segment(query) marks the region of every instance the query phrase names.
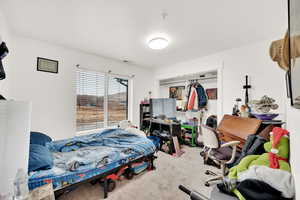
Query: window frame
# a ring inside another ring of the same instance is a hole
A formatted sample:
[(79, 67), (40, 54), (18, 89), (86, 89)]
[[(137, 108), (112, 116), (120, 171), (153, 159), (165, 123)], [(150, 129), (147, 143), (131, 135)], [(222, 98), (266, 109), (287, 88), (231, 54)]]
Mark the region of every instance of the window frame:
[[(113, 74), (105, 72), (101, 72), (93, 70), (84, 69), (80, 69), (76, 71), (76, 118), (75, 122), (76, 124), (76, 133), (79, 134), (89, 133), (98, 131), (107, 128), (114, 127), (116, 126), (109, 126), (109, 110), (108, 106), (109, 98), (108, 100), (109, 94), (109, 77), (123, 79), (127, 80), (128, 83), (126, 93), (126, 101), (127, 99), (126, 108), (126, 119), (124, 120), (129, 120), (129, 118), (130, 112), (129, 114), (130, 102), (129, 93), (131, 85), (130, 82), (131, 81), (129, 77), (127, 77), (120, 75)], [(77, 73), (79, 73), (79, 71), (89, 72), (98, 74), (102, 74), (104, 77), (104, 106), (103, 111), (104, 109), (103, 118), (104, 116), (103, 124), (103, 128), (90, 129), (86, 130), (77, 130), (77, 94), (78, 96), (77, 89), (77, 81), (78, 81), (77, 77)]]

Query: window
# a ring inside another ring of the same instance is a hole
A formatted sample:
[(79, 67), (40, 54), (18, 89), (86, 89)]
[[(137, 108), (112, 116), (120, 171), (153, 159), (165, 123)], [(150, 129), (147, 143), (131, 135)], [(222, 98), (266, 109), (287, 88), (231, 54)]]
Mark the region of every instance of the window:
[(118, 124), (118, 122), (124, 120), (128, 118), (128, 89), (128, 80), (115, 77), (109, 77), (108, 86), (108, 126), (113, 126)]
[(77, 70), (77, 80), (76, 84), (77, 90), (77, 114), (76, 119), (77, 131), (81, 131), (92, 130), (101, 128), (109, 126), (113, 126), (118, 125), (119, 121), (124, 120), (128, 118), (128, 80), (121, 78), (108, 75), (104, 73), (88, 71), (84, 70)]

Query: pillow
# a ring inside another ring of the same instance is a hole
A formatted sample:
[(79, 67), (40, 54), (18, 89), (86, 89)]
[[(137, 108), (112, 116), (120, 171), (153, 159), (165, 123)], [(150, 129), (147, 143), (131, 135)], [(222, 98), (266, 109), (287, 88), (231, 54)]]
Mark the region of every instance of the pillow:
[(30, 137), (30, 144), (36, 144), (44, 146), (46, 146), (46, 143), (48, 143), (52, 141), (52, 139), (48, 136), (42, 133), (38, 132), (31, 132)]
[(136, 128), (134, 128), (128, 127), (130, 128), (126, 128), (125, 131), (138, 135), (145, 137), (146, 137), (146, 136), (145, 132), (142, 131)]
[(48, 148), (44, 146), (36, 144), (31, 144), (30, 147), (29, 157), (29, 161), (28, 172), (32, 172), (33, 171), (51, 169), (53, 166), (53, 160), (52, 155)]

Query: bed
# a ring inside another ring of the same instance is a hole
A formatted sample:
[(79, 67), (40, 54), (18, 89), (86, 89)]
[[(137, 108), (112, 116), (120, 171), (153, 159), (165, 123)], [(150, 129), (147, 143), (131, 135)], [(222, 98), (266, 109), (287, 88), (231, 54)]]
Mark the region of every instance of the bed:
[(130, 167), (133, 163), (142, 162), (149, 162), (149, 166), (153, 167), (154, 154), (156, 150), (156, 147), (152, 141), (144, 136), (133, 133), (120, 129), (106, 129), (97, 133), (83, 136), (80, 136), (64, 140), (55, 141), (45, 144), (52, 154), (54, 166), (51, 169), (34, 171), (29, 174), (29, 189), (32, 190), (45, 184), (52, 183), (56, 197), (67, 191), (83, 183), (90, 182), (94, 180), (99, 180), (104, 178), (104, 196), (107, 197), (107, 184), (106, 177), (117, 172), (124, 167)]

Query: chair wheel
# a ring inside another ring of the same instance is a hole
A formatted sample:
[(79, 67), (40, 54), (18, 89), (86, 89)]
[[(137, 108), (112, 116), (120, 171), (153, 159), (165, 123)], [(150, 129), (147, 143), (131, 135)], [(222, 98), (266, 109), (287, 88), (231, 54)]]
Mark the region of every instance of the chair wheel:
[(108, 185), (107, 188), (108, 192), (112, 192), (116, 187), (116, 182), (113, 180), (109, 179), (108, 181)]
[(206, 187), (209, 187), (210, 185), (207, 181), (205, 184)]

